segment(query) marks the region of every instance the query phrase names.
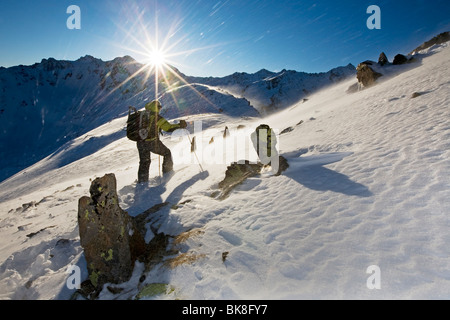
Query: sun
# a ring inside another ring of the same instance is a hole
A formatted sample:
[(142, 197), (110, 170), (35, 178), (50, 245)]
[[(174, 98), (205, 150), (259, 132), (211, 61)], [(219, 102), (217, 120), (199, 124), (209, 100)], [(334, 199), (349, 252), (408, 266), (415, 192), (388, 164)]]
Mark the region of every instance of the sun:
[(148, 61), (147, 65), (148, 65), (156, 69), (160, 69), (164, 66), (166, 65), (167, 61), (166, 55), (163, 51), (159, 50), (154, 50), (148, 53)]

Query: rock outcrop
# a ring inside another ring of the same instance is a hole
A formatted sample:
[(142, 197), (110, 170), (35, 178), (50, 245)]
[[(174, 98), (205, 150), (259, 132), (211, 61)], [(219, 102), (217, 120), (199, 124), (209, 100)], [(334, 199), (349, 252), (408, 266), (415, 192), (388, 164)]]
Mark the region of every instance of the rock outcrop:
[(394, 57), (393, 64), (394, 65), (400, 65), (404, 64), (408, 62), (408, 58), (404, 55), (400, 54), (398, 54)]
[[(225, 175), (225, 177), (218, 185), (221, 191), (217, 194), (212, 194), (221, 200), (222, 200), (228, 197), (228, 196), (233, 189), (242, 183), (247, 179), (261, 174), (261, 172), (267, 165), (262, 164), (261, 162), (253, 163), (247, 160), (239, 162), (235, 162), (228, 166)], [(281, 175), (282, 172), (286, 170), (289, 166), (287, 159), (282, 156), (279, 156), (278, 170), (275, 176)]]
[(258, 175), (261, 171), (264, 165), (260, 163), (250, 163), (248, 160), (243, 163), (236, 162), (227, 167), (224, 180), (219, 183), (219, 187), (222, 191), (219, 196), (221, 200), (225, 199), (234, 188), (243, 182), (248, 178)]
[(379, 57), (378, 62), (379, 65), (383, 66), (387, 64), (389, 64), (388, 58), (387, 57), (385, 53), (383, 52), (382, 52)]
[(410, 54), (411, 55), (418, 53), (419, 51), (427, 49), (433, 46), (433, 45), (437, 45), (450, 41), (450, 32), (448, 31), (440, 34), (425, 42), (421, 45), (412, 51)]
[(375, 84), (376, 80), (382, 76), (382, 74), (373, 70), (371, 66), (372, 66), (372, 62), (368, 61), (359, 64), (357, 68), (357, 78), (359, 83), (364, 87), (369, 87)]
[(136, 260), (146, 251), (146, 244), (143, 235), (138, 229), (132, 217), (119, 206), (116, 188), (116, 180), (114, 174), (108, 174), (103, 177), (95, 179), (92, 183), (90, 189), (91, 197), (83, 197), (79, 199), (78, 216), (79, 230), (81, 245), (83, 247), (88, 269), (90, 282), (96, 289), (100, 289), (106, 283), (120, 283), (128, 280), (132, 274)]

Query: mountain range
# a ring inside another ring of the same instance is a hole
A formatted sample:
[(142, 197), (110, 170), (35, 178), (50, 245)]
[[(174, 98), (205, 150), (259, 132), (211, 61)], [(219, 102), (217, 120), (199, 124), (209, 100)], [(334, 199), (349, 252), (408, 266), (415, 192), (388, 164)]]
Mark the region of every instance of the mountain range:
[(164, 76), (160, 76), (157, 94), (155, 94), (155, 77), (145, 65), (139, 63), (129, 56), (121, 57), (106, 62), (88, 55), (75, 61), (66, 61), (49, 58), (30, 66), (0, 67), (0, 121), (2, 132), (0, 139), (0, 182), (49, 155), (69, 141), (116, 118), (125, 116), (130, 105), (141, 109), (148, 101), (158, 97), (164, 106), (162, 113), (168, 120), (190, 115), (208, 113), (221, 113), (234, 117), (260, 117), (282, 109), (307, 97), (312, 93), (329, 85), (355, 75), (355, 67), (351, 64), (322, 73), (312, 74), (302, 72), (283, 70), (279, 72), (271, 72), (264, 69), (253, 74), (237, 73), (222, 78), (186, 76), (173, 66)]

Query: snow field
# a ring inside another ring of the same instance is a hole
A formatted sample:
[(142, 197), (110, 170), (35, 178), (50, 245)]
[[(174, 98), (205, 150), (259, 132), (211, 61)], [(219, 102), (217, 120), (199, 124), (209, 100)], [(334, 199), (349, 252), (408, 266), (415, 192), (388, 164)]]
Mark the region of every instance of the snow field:
[[(449, 147), (448, 74), (440, 74), (449, 68), (449, 61), (443, 52), (427, 59), (423, 66), (392, 78), (377, 86), (350, 96), (341, 95), (350, 83), (345, 83), (311, 98), (309, 108), (303, 103), (289, 110), (289, 119), (281, 113), (264, 121), (279, 129), (294, 125), (302, 118), (306, 122), (280, 138), (282, 142), (282, 151), (289, 152), (299, 148), (303, 159), (334, 152), (352, 152), (352, 154), (333, 164), (303, 168), (297, 162), (280, 177), (249, 179), (232, 197), (223, 202), (224, 212), (209, 221), (201, 243), (203, 252), (210, 252), (212, 256), (206, 264), (215, 268), (205, 277), (205, 263), (177, 272), (171, 282), (190, 292), (189, 297), (204, 299), (204, 281), (222, 283), (220, 291), (214, 290), (214, 298), (276, 298), (375, 299), (444, 298), (449, 294), (449, 251), (445, 244), (448, 240)], [(373, 291), (366, 288), (366, 269), (371, 265), (379, 265), (382, 272), (382, 289)], [(189, 272), (201, 272), (204, 276), (195, 286), (183, 280)], [(219, 258), (221, 251), (229, 251), (225, 269)], [(418, 98), (411, 98), (413, 92), (422, 92)], [(185, 216), (180, 213), (182, 224)]]
[[(168, 283), (175, 289), (170, 295), (156, 297), (165, 299), (449, 299), (450, 293), (449, 205), (450, 191), (449, 57), (447, 48), (443, 48), (402, 73), (390, 76), (375, 87), (352, 94), (344, 93), (356, 80), (344, 82), (311, 96), (308, 100), (264, 119), (234, 119), (215, 115), (209, 119), (207, 115), (189, 118), (208, 120), (202, 139), (207, 146), (212, 136), (219, 145), (225, 125), (231, 129), (228, 139), (241, 143), (240, 136), (246, 136), (261, 123), (267, 123), (279, 132), (291, 126), (292, 131), (279, 135), (280, 153), (288, 158), (291, 167), (280, 176), (272, 176), (268, 173), (247, 180), (222, 201), (210, 197), (225, 174), (227, 162), (204, 161), (202, 174), (194, 158), (190, 165), (174, 155), (176, 174), (169, 180), (160, 182), (157, 157), (152, 157), (151, 184), (143, 188), (136, 186), (138, 159), (136, 146), (124, 137), (110, 140), (123, 126), (125, 120), (116, 120), (76, 140), (65, 149), (0, 184), (0, 228), (3, 238), (0, 250), (0, 299), (67, 299), (71, 293), (65, 285), (67, 266), (74, 264), (83, 267), (84, 260), (79, 241), (76, 218), (78, 198), (88, 194), (90, 179), (111, 172), (116, 174), (121, 207), (133, 216), (163, 201), (171, 203), (152, 216), (150, 224), (161, 232), (175, 236), (192, 229), (200, 231), (177, 246), (181, 253), (197, 255), (198, 259), (171, 269), (160, 265), (147, 273), (146, 282)], [(127, 290), (117, 296), (104, 289), (100, 299), (127, 299), (136, 295), (143, 268), (137, 263), (134, 277), (120, 286)], [(381, 289), (368, 290), (366, 282), (370, 274), (365, 272), (370, 265), (379, 265), (381, 272)], [(185, 137), (177, 142), (166, 137), (164, 141), (172, 149), (190, 147)], [(227, 154), (233, 155), (234, 143), (223, 143)], [(250, 144), (245, 144), (250, 161), (255, 155)], [(92, 136), (103, 144), (87, 143)], [(33, 201), (37, 204), (25, 209), (22, 205)], [(150, 240), (153, 236), (150, 229), (145, 239)], [(243, 130), (233, 130), (240, 125), (246, 125)]]

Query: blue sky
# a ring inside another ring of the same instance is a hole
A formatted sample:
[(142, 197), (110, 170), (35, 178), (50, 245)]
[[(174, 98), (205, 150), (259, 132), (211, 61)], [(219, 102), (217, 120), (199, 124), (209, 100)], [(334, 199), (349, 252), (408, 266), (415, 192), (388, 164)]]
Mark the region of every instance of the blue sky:
[[(129, 55), (139, 61), (144, 61), (146, 48), (157, 43), (166, 49), (170, 62), (187, 75), (198, 76), (223, 76), (238, 72), (255, 72), (263, 68), (273, 71), (285, 69), (309, 72), (322, 72), (341, 65), (355, 64), (368, 59), (376, 60), (383, 50), (391, 61), (396, 53), (407, 53), (423, 42), (441, 32), (450, 30), (450, 5), (448, 0), (422, 0), (392, 1), (382, 0), (336, 1), (230, 0), (47, 0), (0, 0), (0, 66), (29, 65), (50, 57), (58, 59), (75, 60), (88, 54), (106, 61), (119, 56)], [(81, 10), (81, 30), (69, 30), (65, 24), (70, 15), (65, 12), (70, 5), (78, 5)], [(381, 8), (381, 30), (368, 30), (366, 23), (370, 15), (366, 11), (371, 4)]]

